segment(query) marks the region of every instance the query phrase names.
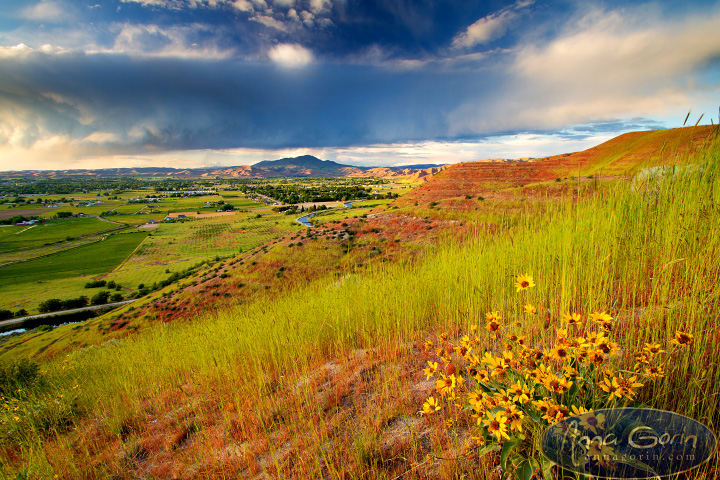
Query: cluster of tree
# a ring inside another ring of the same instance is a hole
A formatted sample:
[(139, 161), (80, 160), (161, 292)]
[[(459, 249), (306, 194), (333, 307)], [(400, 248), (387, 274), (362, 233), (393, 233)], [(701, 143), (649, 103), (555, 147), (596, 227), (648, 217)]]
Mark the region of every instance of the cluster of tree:
[(299, 213), (320, 211), (329, 209), (326, 205), (313, 205), (307, 208), (307, 209), (303, 206), (298, 207), (297, 205), (287, 205), (274, 207), (271, 209), (276, 212), (285, 212), (287, 215)]
[(55, 213), (54, 218), (60, 219), (69, 218), (73, 216), (73, 213), (69, 211), (59, 211)]
[(355, 199), (365, 199), (371, 197), (372, 188), (359, 185), (326, 185), (309, 187), (300, 185), (290, 185), (282, 184), (274, 185), (266, 184), (264, 185), (245, 185), (239, 188), (245, 193), (260, 194), (269, 197), (286, 204), (290, 204), (312, 202), (345, 201)]
[(18, 223), (30, 220), (35, 220), (39, 218), (40, 217), (34, 216), (27, 217), (20, 215), (16, 215), (10, 218), (0, 220), (0, 225), (14, 225)]
[(22, 179), (4, 179), (0, 180), (0, 195), (6, 194), (25, 195), (34, 194), (53, 195), (65, 195), (77, 192), (82, 192), (87, 193), (88, 191), (99, 190), (112, 191), (113, 195), (129, 189), (141, 189), (146, 183), (132, 178), (72, 178), (50, 179), (40, 179), (24, 178)]
[(111, 290), (114, 289), (118, 291), (122, 288), (121, 284), (117, 283), (112, 280), (108, 281), (104, 280), (91, 280), (84, 285), (84, 288), (88, 289), (91, 288), (97, 288), (106, 287)]
[(81, 308), (91, 305), (103, 305), (109, 302), (119, 302), (124, 299), (122, 293), (112, 293), (106, 289), (97, 293), (90, 298), (84, 295), (71, 299), (63, 300), (54, 298), (46, 300), (40, 303), (38, 309), (40, 313), (48, 313), (57, 311)]
[(0, 321), (5, 320), (27, 316), (28, 312), (24, 309), (21, 309), (17, 310), (14, 314), (12, 311), (5, 309), (0, 309)]

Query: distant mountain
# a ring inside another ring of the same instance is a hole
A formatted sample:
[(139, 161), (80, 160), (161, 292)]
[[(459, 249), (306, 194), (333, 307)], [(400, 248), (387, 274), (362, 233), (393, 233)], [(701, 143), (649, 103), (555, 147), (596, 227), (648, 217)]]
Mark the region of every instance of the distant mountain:
[(359, 167), (341, 164), (328, 160), (322, 160), (311, 155), (262, 161), (253, 165), (242, 166), (178, 169), (165, 167), (120, 168), (100, 169), (52, 170), (0, 171), (0, 178), (94, 178), (127, 177), (178, 178), (267, 178), (290, 177), (361, 177), (365, 176), (384, 177), (412, 176), (421, 177), (433, 174), (441, 168), (437, 165), (427, 165), (392, 167)]

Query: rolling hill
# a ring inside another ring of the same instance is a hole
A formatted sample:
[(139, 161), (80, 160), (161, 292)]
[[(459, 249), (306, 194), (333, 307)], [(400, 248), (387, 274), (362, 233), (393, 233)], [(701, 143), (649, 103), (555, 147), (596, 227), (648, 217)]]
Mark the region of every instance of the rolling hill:
[(293, 177), (343, 177), (347, 176), (360, 177), (395, 177), (419, 175), (424, 176), (436, 171), (441, 166), (433, 165), (425, 165), (394, 167), (363, 167), (340, 164), (329, 160), (322, 160), (310, 155), (262, 161), (252, 165), (180, 169), (164, 167), (55, 170), (29, 170), (0, 172), (0, 179), (19, 178), (49, 179), (70, 178), (103, 178), (116, 177), (171, 178), (189, 179), (196, 178), (264, 178)]

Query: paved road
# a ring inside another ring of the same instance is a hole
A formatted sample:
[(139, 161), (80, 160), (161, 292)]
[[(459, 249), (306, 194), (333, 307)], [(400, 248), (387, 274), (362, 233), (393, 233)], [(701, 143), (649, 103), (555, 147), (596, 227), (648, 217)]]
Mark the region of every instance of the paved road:
[(28, 316), (11, 319), (3, 321), (0, 321), (0, 326), (19, 324), (26, 320), (42, 318), (79, 312), (97, 310), (110, 307), (116, 307), (136, 301), (136, 299), (129, 300), (101, 305), (95, 305), (74, 309), (57, 311), (48, 313)]

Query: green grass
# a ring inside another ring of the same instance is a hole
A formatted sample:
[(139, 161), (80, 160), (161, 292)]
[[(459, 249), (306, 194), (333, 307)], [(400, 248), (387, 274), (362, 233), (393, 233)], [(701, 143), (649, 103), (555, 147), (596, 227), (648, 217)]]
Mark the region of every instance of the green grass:
[(65, 241), (69, 237), (81, 237), (115, 229), (117, 225), (102, 221), (97, 218), (70, 218), (52, 220), (32, 227), (18, 226), (0, 228), (0, 254), (24, 248)]
[[(575, 201), (569, 196), (539, 212), (529, 209), (510, 225), (501, 223), (499, 232), (491, 235), (480, 228), (462, 244), (447, 243), (431, 250), (414, 265), (384, 264), (369, 268), (365, 274), (321, 280), (277, 298), (266, 298), (184, 324), (160, 325), (145, 334), (117, 344), (85, 349), (47, 365), (48, 377), (60, 392), (77, 398), (89, 418), (102, 418), (107, 434), (120, 444), (124, 439), (121, 426), (147, 417), (146, 399), (163, 397), (179, 388), (179, 398), (194, 397), (185, 390), (205, 387), (214, 394), (254, 407), (272, 397), (273, 388), (285, 387), (283, 378), (305, 380), (317, 372), (317, 364), (348, 354), (350, 350), (421, 340), (432, 332), (465, 330), (472, 324), (482, 325), (486, 310), (503, 310), (505, 319), (524, 318), (520, 311), (523, 303), (534, 303), (541, 313), (535, 322), (525, 320), (523, 333), (535, 344), (551, 345), (563, 311), (611, 311), (617, 322), (616, 336), (625, 355), (619, 369), (633, 365), (629, 354), (650, 341), (665, 341), (679, 329), (695, 334), (695, 343), (688, 353), (667, 365), (668, 378), (642, 390), (639, 400), (650, 406), (694, 417), (716, 430), (720, 420), (718, 355), (717, 331), (720, 265), (720, 151), (716, 142), (708, 155), (694, 155), (686, 161), (704, 166), (703, 174), (678, 175), (642, 185), (619, 181), (611, 188)], [(63, 447), (63, 455), (46, 448), (42, 423), (30, 419), (7, 440), (22, 445), (23, 461), (1, 460), (10, 469), (30, 464), (41, 474), (51, 477), (62, 460), (68, 469), (79, 468), (109, 475), (86, 449), (74, 449), (71, 437), (62, 437), (54, 443)], [(291, 382), (287, 388), (299, 390), (303, 409), (286, 428), (313, 440), (324, 462), (312, 471), (313, 478), (344, 470), (343, 456), (325, 452), (323, 445), (340, 445), (342, 438), (332, 438), (337, 410), (318, 409), (316, 391)], [(538, 287), (518, 295), (512, 285), (515, 275), (531, 273)], [(278, 425), (268, 422), (255, 430), (268, 449), (277, 448), (273, 431)], [(383, 464), (370, 462), (353, 472), (358, 477), (385, 475)], [(354, 416), (349, 420), (359, 430), (369, 419)], [(272, 406), (283, 412), (282, 397)], [(420, 404), (404, 414), (411, 416)], [(261, 418), (251, 409), (251, 418)]]
[(127, 258), (142, 240), (146, 237), (147, 233), (143, 232), (116, 234), (108, 236), (106, 240), (44, 257), (23, 262), (13, 264), (0, 268), (0, 287), (18, 284), (67, 278), (88, 275), (94, 275), (110, 271)]

